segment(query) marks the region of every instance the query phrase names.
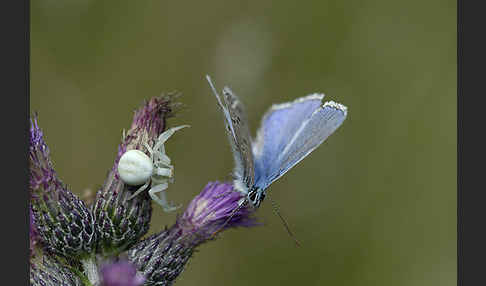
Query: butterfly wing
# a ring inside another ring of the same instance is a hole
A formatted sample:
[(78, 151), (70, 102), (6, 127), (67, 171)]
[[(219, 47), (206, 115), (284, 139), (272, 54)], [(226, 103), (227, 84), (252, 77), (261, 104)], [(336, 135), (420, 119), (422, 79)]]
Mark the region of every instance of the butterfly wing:
[(293, 102), (275, 105), (265, 114), (253, 151), (255, 155), (255, 161), (256, 185), (265, 189), (273, 182), (279, 178), (308, 155), (317, 147), (342, 124), (347, 114), (347, 108), (340, 104), (331, 101), (327, 102), (322, 105), (323, 94), (313, 94), (296, 100)]
[(315, 110), (321, 106), (324, 94), (312, 94), (305, 97), (299, 98), (291, 102), (279, 104), (275, 104), (267, 111), (263, 117), (261, 126), (257, 133), (256, 140), (253, 145), (253, 151), (255, 158), (255, 179), (260, 188), (266, 188), (270, 173), (273, 167), (272, 165), (277, 158), (283, 151), (288, 142), (300, 127), (303, 121), (310, 117)]
[(254, 185), (254, 160), (251, 146), (251, 142), (247, 119), (243, 104), (228, 86), (223, 88), (223, 98), (221, 99), (214, 86), (209, 76), (206, 77), (216, 97), (225, 117), (225, 125), (235, 161), (235, 165), (234, 174), (237, 181), (244, 182), (246, 186), (246, 189)]

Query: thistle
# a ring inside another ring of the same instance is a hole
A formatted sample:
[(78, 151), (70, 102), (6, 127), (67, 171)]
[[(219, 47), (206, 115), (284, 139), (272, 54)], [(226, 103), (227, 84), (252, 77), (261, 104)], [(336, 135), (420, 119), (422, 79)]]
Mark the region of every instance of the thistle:
[(98, 250), (107, 254), (120, 252), (127, 249), (148, 232), (152, 211), (151, 200), (146, 193), (140, 194), (132, 199), (128, 199), (137, 187), (127, 185), (121, 180), (117, 171), (121, 156), (128, 150), (143, 150), (145, 143), (152, 147), (158, 135), (163, 132), (166, 126), (166, 119), (172, 116), (172, 105), (169, 96), (160, 96), (152, 99), (144, 104), (142, 108), (135, 112), (131, 128), (123, 136), (113, 166), (109, 172), (103, 187), (97, 192), (93, 208), (99, 239)]
[(211, 239), (213, 233), (221, 228), (226, 229), (242, 226), (247, 227), (256, 225), (256, 220), (251, 217), (252, 209), (247, 207), (241, 208), (233, 214), (234, 210), (238, 207), (238, 202), (244, 197), (239, 193), (233, 191), (230, 184), (214, 182), (207, 185), (200, 194), (193, 199), (182, 216), (178, 218), (173, 226), (158, 234), (152, 236), (140, 242), (128, 251), (129, 260), (134, 263), (147, 279), (146, 285), (170, 285), (182, 272), (187, 262), (193, 254), (197, 246)]
[(183, 214), (179, 216), (172, 226), (141, 241), (141, 237), (149, 230), (152, 208), (152, 200), (146, 191), (130, 198), (139, 186), (129, 186), (121, 180), (117, 170), (120, 157), (128, 150), (139, 150), (147, 153), (145, 146), (153, 147), (159, 135), (166, 130), (167, 119), (173, 116), (178, 104), (173, 102), (175, 95), (154, 97), (145, 103), (135, 113), (131, 127), (123, 136), (117, 151), (114, 162), (102, 187), (97, 193), (92, 205), (88, 208), (85, 202), (72, 193), (56, 174), (43, 133), (39, 126), (37, 117), (31, 118), (30, 147), (29, 152), (30, 164), (31, 220), (30, 236), (31, 240), (30, 275), (30, 285), (71, 285), (112, 286), (171, 285), (182, 272), (198, 246), (219, 236), (211, 236), (218, 229), (223, 230), (241, 226), (246, 227), (256, 225), (256, 220), (252, 217), (253, 209), (246, 206), (235, 211), (243, 197), (239, 192), (233, 191), (233, 185), (226, 183), (210, 183), (191, 202)]
[(49, 156), (49, 149), (44, 141), (42, 132), (38, 126), (36, 117), (31, 122), (29, 157), (31, 204), (32, 217), (33, 219), (31, 223), (36, 228), (31, 230), (31, 239), (34, 234), (47, 250), (65, 257), (83, 257), (94, 251), (96, 244), (96, 235), (93, 217), (91, 213), (85, 205), (85, 203), (72, 193), (68, 189), (57, 176)]

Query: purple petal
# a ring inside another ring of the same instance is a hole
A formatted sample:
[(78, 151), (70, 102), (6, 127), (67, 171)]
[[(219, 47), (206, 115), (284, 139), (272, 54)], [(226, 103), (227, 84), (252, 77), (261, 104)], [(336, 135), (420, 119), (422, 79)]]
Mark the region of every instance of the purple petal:
[(138, 274), (136, 269), (134, 265), (127, 261), (120, 261), (115, 263), (104, 266), (101, 271), (104, 286), (139, 286), (144, 283), (145, 279), (142, 275)]

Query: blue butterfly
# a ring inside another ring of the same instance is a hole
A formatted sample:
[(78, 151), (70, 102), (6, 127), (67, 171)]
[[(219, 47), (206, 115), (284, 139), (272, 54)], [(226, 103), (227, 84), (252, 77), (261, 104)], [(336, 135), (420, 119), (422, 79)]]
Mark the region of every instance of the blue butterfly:
[(332, 101), (322, 103), (325, 94), (313, 94), (299, 98), (291, 102), (273, 105), (263, 117), (261, 126), (257, 133), (256, 139), (252, 142), (247, 122), (246, 114), (242, 103), (229, 87), (224, 87), (222, 91), (223, 97), (220, 97), (208, 74), (206, 77), (224, 115), (226, 128), (235, 160), (234, 177), (233, 185), (236, 190), (246, 195), (246, 199), (253, 207), (258, 208), (265, 197), (267, 188), (308, 155), (332, 134), (343, 122), (347, 115), (347, 107)]

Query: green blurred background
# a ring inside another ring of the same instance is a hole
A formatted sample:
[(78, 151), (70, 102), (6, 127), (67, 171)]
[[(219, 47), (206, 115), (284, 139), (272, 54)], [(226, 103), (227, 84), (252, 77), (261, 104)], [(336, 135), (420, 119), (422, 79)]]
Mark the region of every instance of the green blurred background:
[[(203, 75), (209, 72), (219, 89), (226, 84), (232, 87), (246, 105), (251, 128), (254, 135), (262, 115), (271, 104), (287, 101), (318, 91), (349, 107), (348, 119), (323, 145), (270, 188), (269, 193), (277, 203), (304, 247), (296, 248), (266, 201), (257, 214), (266, 224), (263, 228), (227, 230), (218, 241), (203, 245), (178, 280), (177, 285), (456, 285), (456, 1), (389, 1), (381, 0), (359, 1), (339, 0), (317, 1), (156, 1), (39, 0), (31, 2), (31, 111), (37, 111), (57, 170), (63, 180), (78, 194), (99, 188), (112, 165), (123, 128), (129, 128), (133, 112), (144, 100), (168, 91), (179, 90), (187, 108), (169, 121), (170, 125), (189, 124), (193, 127), (179, 132), (165, 145), (175, 165), (176, 182), (169, 189), (170, 199), (185, 205), (210, 181), (228, 179), (233, 163), (219, 111)], [(152, 233), (173, 222), (176, 214), (165, 214), (156, 206), (153, 215)]]

